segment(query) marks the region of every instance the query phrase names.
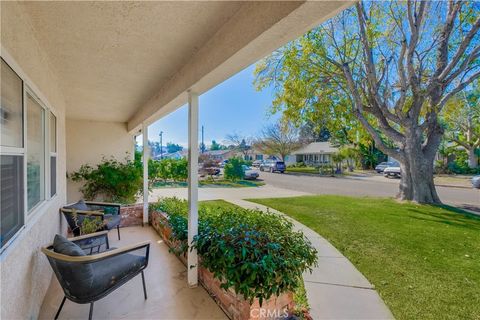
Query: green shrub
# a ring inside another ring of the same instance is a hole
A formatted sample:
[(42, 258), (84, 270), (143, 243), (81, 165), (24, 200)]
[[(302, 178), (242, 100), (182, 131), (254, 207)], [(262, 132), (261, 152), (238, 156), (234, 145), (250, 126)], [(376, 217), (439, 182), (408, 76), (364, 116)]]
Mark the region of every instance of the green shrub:
[(73, 181), (80, 182), (84, 182), (84, 184), (80, 189), (86, 200), (92, 200), (98, 197), (102, 197), (104, 201), (112, 202), (129, 203), (135, 202), (137, 197), (141, 194), (143, 185), (143, 178), (142, 163), (136, 159), (132, 160), (127, 157), (123, 163), (113, 158), (109, 159), (103, 158), (101, 162), (95, 167), (88, 165), (82, 165), (79, 170), (71, 174), (70, 177)]
[(227, 179), (233, 182), (243, 179), (244, 175), (244, 170), (242, 166), (245, 164), (243, 160), (239, 158), (235, 157), (228, 160), (230, 161), (226, 165), (225, 163), (224, 171), (224, 175), (225, 179)]
[(160, 160), (155, 160), (155, 174), (151, 180), (156, 180), (160, 179), (165, 181), (169, 180), (178, 181), (185, 181), (188, 176), (188, 161), (185, 159), (164, 159)]
[[(282, 216), (271, 212), (263, 212), (258, 210), (234, 209), (222, 207), (214, 208), (201, 206), (199, 210), (199, 234), (194, 239), (191, 247), (196, 248), (201, 259), (201, 264), (220, 280), (224, 289), (232, 288), (250, 302), (255, 298), (259, 299), (260, 303), (274, 295), (278, 295), (286, 291), (294, 291), (300, 284), (302, 273), (309, 269), (317, 263), (317, 252), (301, 232), (294, 231), (292, 223)], [(173, 198), (164, 198), (152, 206), (153, 210), (159, 210), (168, 213), (168, 223), (172, 230), (171, 240), (182, 241), (181, 247), (185, 255), (187, 248), (187, 205), (186, 201)]]

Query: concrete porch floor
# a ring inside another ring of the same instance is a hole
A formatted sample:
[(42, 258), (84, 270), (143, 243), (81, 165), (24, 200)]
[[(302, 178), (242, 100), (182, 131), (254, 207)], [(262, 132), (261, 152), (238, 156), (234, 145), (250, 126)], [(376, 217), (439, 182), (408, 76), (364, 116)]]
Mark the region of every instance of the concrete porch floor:
[[(193, 289), (188, 288), (186, 276), (186, 267), (172, 254), (168, 252), (168, 248), (151, 227), (128, 227), (121, 229), (121, 238), (119, 242), (115, 231), (109, 232), (109, 239), (111, 247), (119, 247), (147, 240), (151, 241), (149, 265), (145, 271), (145, 276), (148, 298), (144, 301), (141, 276), (136, 277), (104, 298), (94, 303), (93, 319), (228, 319), (221, 309), (201, 286)], [(63, 291), (54, 275), (39, 314), (39, 319), (53, 319), (63, 297)], [(60, 314), (60, 319), (84, 319), (88, 317), (89, 308), (88, 304), (81, 305), (67, 300)]]

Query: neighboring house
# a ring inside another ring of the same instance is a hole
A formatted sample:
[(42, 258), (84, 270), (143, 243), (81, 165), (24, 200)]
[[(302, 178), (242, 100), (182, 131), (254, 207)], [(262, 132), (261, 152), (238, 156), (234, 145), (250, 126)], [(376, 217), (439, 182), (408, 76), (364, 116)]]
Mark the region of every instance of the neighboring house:
[(323, 164), (332, 164), (332, 155), (338, 152), (340, 150), (333, 146), (332, 146), (330, 142), (313, 142), (292, 153), (295, 157), (295, 162), (302, 162), (308, 165), (312, 165), (313, 166)]
[(275, 158), (275, 159), (278, 158), (278, 157), (266, 154), (258, 150), (254, 149), (250, 149), (247, 154), (247, 155), (244, 156), (244, 160), (252, 161), (259, 160), (265, 160)]
[(220, 162), (224, 161), (236, 156), (238, 152), (235, 150), (228, 149), (226, 150), (220, 150), (206, 151), (200, 155), (202, 155), (206, 156), (214, 160)]
[(160, 156), (161, 155), (157, 155), (153, 158), (156, 160), (167, 159), (174, 159), (178, 160), (183, 158), (187, 158), (188, 156), (188, 150), (183, 149), (183, 150), (178, 151), (171, 153), (165, 153)]

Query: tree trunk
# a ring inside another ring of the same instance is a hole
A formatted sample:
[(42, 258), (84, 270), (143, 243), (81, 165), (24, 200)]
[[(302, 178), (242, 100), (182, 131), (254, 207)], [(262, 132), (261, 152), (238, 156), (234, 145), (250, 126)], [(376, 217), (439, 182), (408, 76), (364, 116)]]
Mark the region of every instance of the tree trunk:
[(433, 174), (434, 170), (434, 156), (430, 156), (428, 157), (422, 152), (420, 143), (411, 142), (410, 145), (407, 143), (403, 153), (404, 155), (404, 159), (400, 160), (401, 176), (400, 188), (398, 196), (399, 199), (413, 201), (420, 203), (441, 203), (434, 184), (434, 178)]
[(469, 161), (469, 167), (472, 168), (477, 168), (478, 166), (478, 157), (475, 153), (475, 149), (473, 148), (469, 150), (468, 149)]

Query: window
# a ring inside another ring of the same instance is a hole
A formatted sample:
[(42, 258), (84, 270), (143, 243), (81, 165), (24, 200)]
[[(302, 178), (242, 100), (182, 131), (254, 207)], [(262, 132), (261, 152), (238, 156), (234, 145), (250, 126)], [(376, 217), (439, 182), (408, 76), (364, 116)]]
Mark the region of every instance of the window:
[(56, 118), (53, 113), (50, 113), (49, 122), (49, 127), (50, 139), (49, 143), (50, 149), (50, 197), (54, 196), (56, 193), (56, 166), (57, 160), (56, 162), (57, 157), (56, 124)]
[(1, 245), (2, 247), (24, 226), (24, 200), (23, 163), (24, 159), (23, 110), (23, 82), (19, 76), (1, 58), (1, 82), (0, 117), (1, 136), (0, 173), (0, 231)]
[(2, 251), (13, 239), (16, 234), (28, 223), (27, 216), (41, 203), (57, 193), (57, 141), (56, 137), (57, 129), (57, 119), (25, 84), (21, 77), (1, 57), (1, 64), (0, 129), (0, 233), (1, 247)]
[(27, 146), (26, 150), (27, 166), (27, 207), (29, 211), (46, 198), (44, 189), (45, 185), (45, 118), (45, 111), (39, 103), (34, 99), (30, 93), (27, 93), (27, 101), (26, 105), (27, 113)]

